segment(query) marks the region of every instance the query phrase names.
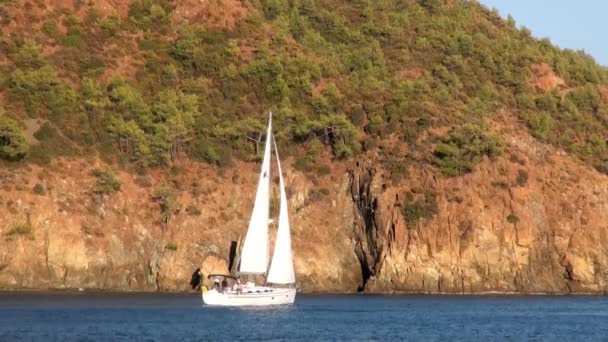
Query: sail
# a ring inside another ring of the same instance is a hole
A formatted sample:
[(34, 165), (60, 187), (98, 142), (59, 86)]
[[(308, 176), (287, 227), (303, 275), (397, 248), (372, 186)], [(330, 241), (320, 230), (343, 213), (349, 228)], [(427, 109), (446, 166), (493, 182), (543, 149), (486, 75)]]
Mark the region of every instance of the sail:
[(270, 169), (271, 147), (271, 115), (270, 113), (261, 172), (259, 178), (258, 186), (253, 209), (248, 229), (241, 254), (240, 273), (251, 274), (262, 274), (266, 273), (268, 260), (268, 235), (269, 203)]
[(278, 284), (288, 284), (295, 283), (295, 278), (293, 266), (291, 244), (290, 230), (288, 214), (288, 206), (282, 174), (280, 162), (278, 154), (278, 150), (275, 142), (274, 144), (278, 168), (280, 192), (280, 204), (278, 229), (273, 256), (267, 278), (267, 282)]

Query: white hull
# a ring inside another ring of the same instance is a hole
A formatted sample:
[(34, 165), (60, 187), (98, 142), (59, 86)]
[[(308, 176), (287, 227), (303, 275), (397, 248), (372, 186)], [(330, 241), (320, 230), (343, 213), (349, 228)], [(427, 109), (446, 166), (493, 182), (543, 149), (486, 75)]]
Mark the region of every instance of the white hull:
[(202, 295), (203, 302), (210, 306), (258, 306), (281, 305), (290, 304), (294, 303), (297, 289), (293, 288), (251, 287), (253, 288), (244, 288), (239, 293), (229, 290), (225, 292), (219, 292), (215, 289), (206, 291)]

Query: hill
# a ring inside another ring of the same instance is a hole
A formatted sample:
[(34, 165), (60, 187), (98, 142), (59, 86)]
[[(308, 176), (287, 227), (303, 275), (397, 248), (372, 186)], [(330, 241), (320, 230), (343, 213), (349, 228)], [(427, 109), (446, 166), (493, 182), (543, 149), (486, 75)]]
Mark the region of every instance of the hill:
[[(292, 210), (300, 214), (295, 230), (296, 267), (305, 289), (340, 290), (458, 292), (501, 291), (544, 292), (604, 292), (608, 252), (597, 244), (608, 226), (600, 209), (605, 204), (608, 167), (608, 71), (582, 52), (556, 49), (547, 39), (540, 40), (474, 1), (429, 0), (371, 1), (259, 0), (245, 1), (137, 0), (131, 1), (23, 0), (0, 1), (1, 65), (0, 159), (4, 170), (1, 213), (8, 218), (4, 227), (2, 282), (6, 287), (38, 287), (23, 266), (33, 264), (47, 286), (153, 289), (183, 289), (180, 282), (199, 261), (227, 262), (228, 246), (243, 231), (249, 210), (247, 197), (234, 200), (229, 193), (251, 191), (268, 110), (273, 110), (279, 148), (290, 163)], [(79, 247), (73, 256), (63, 249), (74, 242)], [(116, 275), (127, 270), (127, 276), (114, 281)], [(216, 226), (227, 226), (223, 235)]]

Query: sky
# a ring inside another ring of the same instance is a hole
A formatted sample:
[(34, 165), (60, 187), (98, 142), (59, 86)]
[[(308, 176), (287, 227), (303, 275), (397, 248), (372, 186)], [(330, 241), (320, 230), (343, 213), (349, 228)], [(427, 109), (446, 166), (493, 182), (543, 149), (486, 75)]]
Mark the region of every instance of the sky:
[(524, 26), (530, 30), (535, 38), (549, 38), (552, 43), (562, 48), (567, 48), (575, 50), (583, 50), (594, 58), (601, 65), (608, 66), (608, 46), (605, 42), (608, 34), (608, 1), (604, 0), (478, 0), (489, 8), (497, 8), (502, 17), (506, 17), (510, 14), (515, 20), (519, 27)]

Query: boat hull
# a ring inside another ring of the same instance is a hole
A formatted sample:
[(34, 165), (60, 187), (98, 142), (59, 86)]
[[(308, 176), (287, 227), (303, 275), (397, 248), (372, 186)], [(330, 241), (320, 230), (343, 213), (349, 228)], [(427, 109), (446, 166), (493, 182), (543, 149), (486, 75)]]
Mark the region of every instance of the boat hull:
[(203, 302), (207, 305), (212, 306), (260, 306), (283, 305), (295, 303), (296, 289), (292, 288), (252, 287), (254, 288), (245, 288), (238, 292), (230, 290), (225, 292), (219, 292), (215, 289), (206, 291), (202, 293)]

